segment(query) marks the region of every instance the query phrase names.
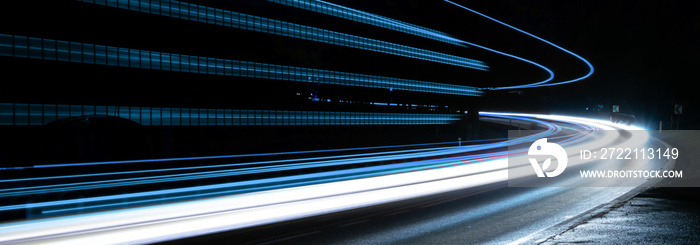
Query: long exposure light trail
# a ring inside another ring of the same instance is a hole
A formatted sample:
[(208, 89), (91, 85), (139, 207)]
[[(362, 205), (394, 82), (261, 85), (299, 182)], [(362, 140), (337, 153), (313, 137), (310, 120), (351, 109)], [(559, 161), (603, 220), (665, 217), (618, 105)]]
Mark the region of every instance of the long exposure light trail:
[(540, 64), (522, 57), (486, 47), (475, 43), (462, 40), (438, 31), (427, 28), (414, 25), (379, 15), (370, 13), (323, 1), (303, 0), (267, 0), (273, 2), (316, 12), (380, 27), (420, 36), (460, 46), (467, 47), (472, 46), (528, 63), (544, 70), (549, 76), (541, 81), (524, 85), (501, 87), (491, 87), (486, 89), (510, 89), (530, 87), (548, 83), (554, 79), (554, 72), (550, 69)]
[(484, 62), (461, 57), (388, 42), (307, 26), (281, 21), (215, 8), (172, 0), (108, 0), (104, 1), (84, 0), (78, 1), (154, 14), (217, 25), (267, 33), (325, 43), (384, 53), (469, 68), (481, 70), (488, 70), (488, 66)]
[(133, 121), (142, 125), (171, 126), (241, 126), (262, 125), (266, 126), (281, 125), (401, 125), (450, 124), (460, 120), (461, 114), (394, 113), (364, 112), (264, 110), (219, 109), (199, 108), (174, 108), (152, 107), (119, 106), (77, 105), (6, 103), (0, 103), (0, 125), (44, 125), (59, 120), (73, 117), (90, 116), (110, 116), (119, 117)]
[(375, 14), (320, 0), (268, 0), (268, 1), (292, 7), (295, 7), (319, 13), (330, 15), (341, 18), (384, 28), (431, 39), (460, 46), (465, 46), (464, 42), (446, 33), (420, 26)]
[[(423, 150), (408, 150), (388, 152), (381, 152), (381, 155), (371, 153), (339, 156), (298, 159), (287, 159), (271, 161), (242, 163), (236, 164), (222, 164), (206, 166), (179, 168), (170, 168), (159, 171), (153, 170), (62, 176), (49, 177), (53, 179), (66, 178), (73, 180), (78, 177), (93, 177), (97, 176), (151, 173), (202, 169), (207, 168), (217, 168), (217, 170), (159, 175), (143, 177), (99, 180), (100, 181), (85, 181), (28, 187), (8, 188), (0, 191), (0, 196), (6, 197), (96, 189), (179, 181), (183, 181), (270, 172), (274, 172), (374, 162), (404, 160), (472, 152), (502, 147), (508, 145), (504, 140), (499, 142), (455, 147), (445, 147)], [(324, 179), (312, 181), (315, 183), (333, 180), (356, 178), (360, 175), (364, 177), (425, 168), (433, 168), (447, 161), (477, 159), (482, 159), (503, 153), (473, 154), (467, 158), (461, 156), (436, 160), (411, 161), (402, 163), (352, 169), (347, 170), (323, 172), (318, 174), (298, 175), (291, 178), (285, 177), (211, 185), (206, 187), (182, 188), (170, 190), (117, 195), (105, 197), (83, 198), (59, 201), (37, 202), (30, 204), (20, 204), (0, 207), (0, 211), (14, 210), (24, 208), (39, 208), (77, 204), (81, 204), (76, 208), (63, 210), (83, 210), (88, 209), (92, 206), (96, 207), (121, 206), (121, 202), (108, 205), (103, 204), (91, 205), (91, 203), (128, 198), (166, 195), (180, 195), (177, 199), (239, 193), (252, 190), (241, 187), (256, 185), (267, 185), (253, 189), (258, 190), (279, 188), (283, 182), (285, 186), (309, 184), (300, 180), (322, 177)], [(560, 131), (559, 127), (543, 121), (524, 118), (519, 119), (542, 124), (548, 127), (548, 131), (531, 135), (520, 140), (528, 140), (535, 137), (543, 137)], [(46, 178), (27, 178), (18, 180), (6, 180), (2, 182), (28, 181), (41, 180)], [(218, 190), (214, 193), (201, 194), (202, 190)], [(220, 170), (227, 167), (238, 167), (230, 170)], [(296, 183), (286, 184), (288, 180), (294, 180)], [(188, 194), (194, 190), (199, 192), (194, 195)], [(225, 191), (220, 189), (232, 189)]]
[(534, 87), (551, 86), (559, 85), (564, 84), (575, 82), (590, 77), (594, 72), (594, 68), (591, 63), (582, 57), (551, 42), (527, 32), (508, 24), (474, 10), (458, 4), (453, 2), (449, 0), (443, 0), (446, 2), (488, 19), (529, 36), (534, 38), (569, 54), (575, 57), (580, 60), (588, 66), (589, 72), (582, 76), (574, 79), (551, 83), (544, 84), (544, 82), (541, 82), (524, 85), (503, 87), (493, 88), (496, 89), (514, 89)]
[[(89, 210), (89, 205), (94, 205), (94, 210), (124, 207), (125, 203), (116, 203), (110, 200), (133, 200), (132, 205), (157, 204), (159, 199), (163, 202), (178, 202), (115, 210), (15, 222), (0, 224), (0, 242), (14, 243), (21, 242), (93, 242), (108, 238), (117, 243), (139, 243), (161, 241), (271, 223), (368, 206), (443, 192), (505, 181), (508, 176), (506, 172), (507, 164), (505, 158), (510, 154), (502, 150), (509, 142), (497, 141), (493, 143), (471, 145), (472, 149), (494, 149), (495, 151), (470, 154), (453, 154), (449, 152), (464, 152), (466, 148), (457, 147), (415, 152), (395, 152), (384, 157), (394, 157), (406, 154), (447, 154), (446, 157), (384, 165), (372, 166), (218, 184), (64, 200), (3, 206), (2, 209), (23, 208), (40, 208), (43, 204), (43, 211), (46, 215), (67, 214)], [(555, 137), (567, 148), (593, 147), (625, 140), (618, 135), (617, 130), (634, 130), (638, 128), (614, 124), (604, 121), (558, 116), (483, 112), (481, 116), (514, 120), (534, 120), (547, 131), (529, 135), (514, 140), (524, 143), (530, 142), (539, 137)], [(576, 133), (557, 136), (562, 129)], [(628, 141), (646, 140), (643, 136)], [(350, 156), (344, 160), (358, 160)], [(200, 175), (216, 174), (212, 171)], [(592, 138), (591, 134), (602, 134)]]
[[(205, 166), (157, 169), (135, 171), (59, 176), (53, 176), (37, 178), (9, 179), (1, 181), (5, 183), (23, 181), (30, 181), (52, 179), (64, 179), (77, 180), (76, 178), (116, 175), (136, 174), (179, 171), (191, 171), (200, 169), (215, 168), (219, 169), (237, 167), (233, 170), (217, 170), (202, 172), (186, 173), (122, 179), (108, 179), (100, 181), (84, 181), (50, 185), (42, 185), (30, 187), (7, 188), (1, 191), (0, 195), (5, 196), (30, 195), (46, 193), (81, 190), (166, 182), (178, 180), (188, 180), (277, 171), (286, 170), (296, 170), (306, 168), (315, 168), (327, 166), (347, 165), (357, 163), (387, 160), (391, 161), (421, 157), (427, 157), (477, 151), (497, 147), (502, 147), (506, 145), (503, 141), (494, 143), (462, 146), (463, 147), (445, 147), (387, 152), (308, 158), (287, 159), (272, 161), (230, 164), (220, 164)], [(434, 161), (423, 161), (423, 163), (416, 162), (381, 166), (376, 167), (324, 173), (325, 177), (347, 175), (347, 173), (372, 172), (376, 175), (394, 171), (408, 166), (417, 167), (433, 166)], [(86, 208), (85, 200), (105, 201), (103, 198), (77, 200), (30, 204), (31, 207), (44, 207), (56, 204), (82, 203), (81, 207)], [(63, 164), (58, 166), (80, 166), (110, 164), (148, 162), (152, 159), (134, 161)], [(0, 208), (4, 210), (11, 210), (26, 207), (26, 205), (15, 205)], [(274, 178), (266, 181), (268, 183), (280, 183), (284, 178)], [(241, 182), (225, 186), (225, 187), (244, 186), (250, 182)], [(135, 197), (130, 194), (112, 197), (116, 201), (125, 197)], [(179, 191), (168, 191), (169, 194), (186, 192), (191, 189), (184, 189)], [(241, 168), (239, 167), (262, 165), (276, 164), (271, 166)], [(544, 125), (548, 125), (544, 121), (530, 120)], [(549, 125), (549, 130), (554, 133), (556, 128)], [(237, 156), (218, 156), (218, 158), (229, 158)], [(242, 192), (241, 188), (228, 193)], [(163, 161), (171, 161), (179, 159), (159, 159)], [(200, 158), (184, 158), (184, 160), (195, 160)], [(292, 162), (292, 164), (278, 165), (286, 162)], [(211, 159), (206, 156), (200, 159)], [(313, 178), (319, 175), (308, 175)], [(254, 184), (262, 184), (259, 180)], [(298, 176), (298, 179), (303, 179), (303, 176)], [(163, 194), (161, 191), (155, 194)], [(352, 175), (345, 178), (352, 178)]]
[(441, 32), (427, 28), (414, 25), (379, 15), (323, 1), (301, 0), (268, 0), (273, 2), (333, 16), (402, 32), (465, 47), (471, 46), (479, 48), (528, 63), (544, 70), (549, 75), (546, 79), (536, 82), (522, 85), (510, 86), (497, 86), (486, 88), (495, 90), (527, 88), (560, 85), (575, 82), (587, 78), (593, 74), (594, 70), (592, 64), (582, 57), (551, 42), (486, 15), (448, 0), (446, 2), (466, 10), (534, 38), (575, 57), (585, 63), (589, 69), (588, 73), (580, 77), (573, 79), (551, 83), (554, 79), (554, 72), (550, 69), (540, 64), (528, 59), (501, 51), (489, 48), (485, 46), (463, 40)]
[(5, 56), (101, 65), (193, 73), (237, 77), (246, 77), (310, 83), (328, 84), (374, 88), (395, 89), (410, 91), (473, 96), (481, 96), (483, 92), (474, 87), (397, 78), (300, 67), (289, 66), (206, 57), (135, 49), (66, 41), (25, 36), (0, 34), (0, 56)]

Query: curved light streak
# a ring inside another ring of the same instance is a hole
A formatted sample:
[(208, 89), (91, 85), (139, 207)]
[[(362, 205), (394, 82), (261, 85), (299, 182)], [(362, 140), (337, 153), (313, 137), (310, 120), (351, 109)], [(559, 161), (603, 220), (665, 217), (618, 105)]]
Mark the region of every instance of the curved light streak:
[[(7, 243), (31, 242), (77, 244), (91, 244), (102, 241), (121, 243), (146, 243), (170, 240), (297, 219), (347, 210), (434, 194), (506, 181), (508, 177), (506, 155), (493, 152), (493, 156), (465, 161), (448, 159), (441, 163), (442, 167), (423, 169), (411, 167), (407, 170), (399, 170), (391, 174), (375, 175), (360, 174), (361, 178), (332, 177), (332, 182), (319, 183), (319, 179), (308, 178), (305, 186), (281, 185), (279, 189), (260, 190), (255, 192), (159, 205), (73, 215), (0, 224), (0, 242)], [(581, 133), (585, 134), (597, 127), (608, 129), (636, 129), (601, 121), (570, 117), (524, 114), (511, 114), (483, 112), (484, 116), (539, 119), (586, 125)], [(596, 143), (601, 144), (619, 140), (615, 130), (604, 135), (605, 141), (591, 140), (586, 144)], [(68, 206), (59, 207), (45, 212), (69, 212), (73, 208)], [(579, 140), (580, 135), (574, 135), (567, 145), (585, 143)], [(165, 190), (161, 190), (166, 200), (171, 200)], [(148, 203), (137, 201), (139, 205)], [(103, 202), (97, 205), (110, 205)], [(203, 186), (195, 188), (207, 189)]]
[(582, 57), (553, 43), (532, 34), (522, 30), (503, 22), (481, 13), (466, 7), (453, 2), (449, 0), (443, 0), (446, 2), (471, 12), (505, 26), (522, 33), (541, 41), (548, 44), (573, 56), (577, 58), (586, 64), (589, 68), (589, 72), (583, 76), (575, 79), (554, 83), (544, 84), (540, 83), (536, 83), (525, 85), (517, 86), (501, 87), (493, 88), (498, 90), (503, 89), (513, 89), (534, 87), (551, 86), (565, 84), (575, 82), (587, 78), (593, 74), (594, 68), (591, 63)]
[[(166, 201), (182, 200), (266, 190), (383, 175), (393, 173), (443, 167), (445, 162), (458, 161), (464, 164), (497, 156), (504, 153), (483, 153), (466, 157), (462, 156), (429, 160), (410, 160), (414, 158), (433, 158), (442, 155), (449, 155), (494, 149), (507, 146), (507, 141), (499, 140), (493, 143), (478, 144), (455, 147), (441, 147), (424, 149), (402, 150), (307, 158), (291, 158), (271, 161), (219, 164), (205, 166), (126, 171), (118, 172), (29, 178), (4, 180), (0, 182), (21, 182), (17, 188), (8, 187), (0, 191), (0, 197), (11, 197), (80, 191), (129, 186), (234, 176), (250, 174), (309, 169), (324, 167), (374, 162), (403, 160), (408, 162), (342, 170), (263, 179), (157, 191), (150, 191), (117, 195), (40, 202), (36, 200), (32, 203), (0, 206), (0, 211), (41, 208), (44, 214), (81, 211), (123, 206), (125, 198), (148, 198), (145, 200), (131, 201), (129, 205), (150, 204)], [(528, 121), (544, 125), (549, 130), (515, 140), (522, 141), (538, 137), (544, 137), (560, 131), (560, 127), (544, 121), (521, 117), (499, 116), (505, 118)], [(61, 164), (67, 167), (94, 165), (128, 163), (124, 162), (108, 162)], [(56, 180), (67, 179), (61, 183), (46, 185), (41, 182), (48, 179)], [(183, 160), (196, 160), (190, 157), (180, 159), (155, 159), (160, 161)], [(129, 177), (127, 174), (136, 174), (141, 175), (149, 173), (155, 175), (140, 177)], [(127, 161), (133, 163), (152, 161), (153, 159)], [(34, 167), (60, 167), (53, 165), (45, 166), (39, 165)], [(175, 174), (169, 173), (173, 171), (181, 171)], [(39, 181), (35, 185), (30, 181)], [(98, 176), (99, 180), (90, 179)], [(127, 178), (117, 176), (127, 175)], [(164, 199), (162, 195), (169, 195)], [(238, 155), (227, 156), (234, 157)]]
[[(274, 189), (383, 175), (400, 172), (413, 171), (429, 168), (444, 167), (444, 162), (460, 161), (464, 164), (501, 155), (501, 152), (427, 160), (411, 161), (402, 163), (356, 168), (351, 169), (245, 181), (154, 191), (75, 199), (0, 206), (0, 211), (5, 211), (29, 208), (42, 208), (44, 214), (81, 211), (99, 208), (120, 207), (124, 205), (120, 200), (131, 198), (148, 199), (130, 203), (130, 205), (151, 204), (159, 202), (208, 197)], [(175, 171), (243, 166), (254, 166), (227, 170), (215, 170), (119, 179), (107, 179), (96, 181), (82, 181), (74, 178), (130, 174), (142, 174), (148, 172), (156, 172), (155, 170), (122, 172), (112, 173), (62, 176), (78, 182), (26, 187), (0, 189), (0, 197), (9, 197), (78, 191), (149, 184), (233, 176), (240, 175), (294, 170), (383, 161), (407, 160), (413, 158), (436, 157), (442, 155), (451, 155), (507, 147), (508, 141), (498, 141), (494, 143), (479, 144), (455, 147), (440, 147), (426, 150), (420, 149), (386, 152), (297, 159), (290, 159), (260, 162), (255, 162), (166, 169), (165, 171)], [(514, 141), (530, 141), (536, 138), (543, 137), (559, 132), (560, 127), (547, 122), (529, 118), (501, 116), (501, 117), (528, 121), (547, 126), (547, 131), (520, 138)], [(24, 178), (16, 181), (28, 181), (43, 180), (49, 178)], [(256, 168), (255, 165), (268, 164)], [(104, 204), (105, 200), (113, 203)], [(66, 207), (66, 205), (77, 206), (79, 207)], [(160, 197), (168, 194), (168, 198)]]
[[(350, 8), (340, 5), (318, 0), (314, 1), (306, 0), (267, 0), (288, 6), (300, 8), (315, 12), (329, 15), (341, 18), (402, 32), (451, 44), (461, 46), (469, 45), (512, 58), (525, 62), (540, 68), (547, 72), (549, 77), (542, 81), (530, 84), (506, 87), (484, 88), (482, 89), (504, 89), (528, 87), (544, 84), (554, 79), (554, 73), (548, 68), (540, 64), (530, 60), (470, 42), (464, 41), (440, 32), (427, 28), (407, 23), (387, 17)], [(328, 9), (333, 6), (337, 9)]]
[(546, 83), (552, 81), (554, 78), (554, 73), (548, 68), (538, 63), (513, 55), (483, 46), (471, 42), (461, 41), (472, 46), (476, 47), (512, 58), (534, 65), (544, 70), (549, 74), (548, 78), (542, 81), (525, 85), (512, 86), (506, 87), (498, 87), (484, 88), (487, 89), (493, 90), (508, 89), (515, 89), (519, 88), (530, 87), (538, 85), (541, 86)]

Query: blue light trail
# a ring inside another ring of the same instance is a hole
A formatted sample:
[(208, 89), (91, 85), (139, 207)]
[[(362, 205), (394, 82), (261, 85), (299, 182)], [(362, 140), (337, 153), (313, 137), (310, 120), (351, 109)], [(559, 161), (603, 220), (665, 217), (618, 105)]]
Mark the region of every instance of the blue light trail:
[(84, 0), (77, 0), (82, 2), (114, 7), (182, 19), (260, 32), (301, 39), (360, 49), (418, 59), (480, 70), (488, 70), (488, 66), (484, 62), (452, 55), (417, 48), (358, 36), (297, 24), (234, 12), (226, 10), (172, 0), (108, 0), (104, 1)]
[[(139, 201), (132, 201), (130, 205), (154, 203), (165, 201), (181, 200), (266, 190), (375, 176), (424, 169), (431, 169), (466, 161), (474, 161), (502, 155), (502, 152), (472, 154), (465, 158), (462, 154), (506, 147), (509, 142), (502, 140), (491, 143), (460, 146), (439, 147), (375, 152), (332, 156), (275, 160), (190, 167), (155, 169), (150, 170), (58, 176), (43, 178), (8, 179), (1, 181), (7, 183), (66, 179), (64, 183), (31, 185), (30, 187), (6, 188), (0, 191), (0, 196), (9, 197), (78, 191), (173, 182), (226, 177), (242, 175), (307, 169), (388, 161), (405, 161), (398, 163), (298, 175), (226, 183), (195, 187), (187, 187), (167, 190), (151, 191), (96, 197), (90, 197), (68, 200), (39, 202), (4, 206), (0, 207), (0, 211), (6, 211), (27, 208), (41, 208), (45, 214), (58, 214), (68, 212), (94, 210), (125, 205), (124, 200), (131, 198), (146, 199)], [(514, 140), (518, 142), (530, 141), (540, 137), (545, 137), (559, 132), (561, 128), (548, 122), (524, 117), (501, 115), (497, 117), (533, 122), (541, 125), (549, 130)], [(120, 178), (124, 174), (154, 174), (148, 176)], [(443, 155), (452, 157), (425, 160), (411, 160), (430, 158)], [(82, 178), (99, 177), (99, 180), (81, 181)], [(188, 171), (179, 173), (173, 171)]]
[(459, 46), (467, 47), (464, 42), (451, 36), (451, 35), (428, 28), (412, 24), (382, 16), (332, 3), (318, 0), (267, 0), (269, 1), (288, 6), (295, 7), (315, 12), (329, 15), (345, 19), (380, 27), (409, 34), (431, 39)]
[[(480, 45), (474, 43), (461, 40), (447, 34), (438, 31), (423, 27), (403, 22), (383, 16), (370, 13), (327, 2), (318, 0), (314, 1), (310, 0), (267, 0), (285, 5), (300, 8), (307, 10), (363, 23), (402, 32), (427, 38), (465, 47), (472, 46), (525, 62), (540, 68), (547, 72), (548, 76), (545, 80), (525, 85), (518, 85), (528, 87), (547, 83), (554, 79), (554, 73), (548, 68), (540, 64), (524, 58), (503, 52)], [(484, 89), (505, 89), (506, 87), (492, 87)]]
[(582, 77), (561, 82), (549, 83), (554, 80), (554, 74), (552, 70), (540, 64), (521, 57), (462, 40), (441, 32), (427, 28), (403, 22), (383, 16), (374, 14), (319, 0), (315, 1), (311, 0), (267, 0), (269, 1), (289, 6), (359, 22), (406, 33), (465, 47), (471, 46), (476, 47), (508, 57), (528, 63), (542, 69), (548, 74), (547, 78), (541, 81), (522, 85), (483, 88), (489, 90), (516, 89), (558, 85), (574, 82), (587, 78), (593, 73), (593, 67), (589, 62), (578, 55), (550, 42), (495, 19), (447, 0), (447, 2), (465, 9), (484, 17), (528, 35), (542, 41), (570, 54), (581, 60), (589, 66), (590, 72)]
[[(402, 162), (384, 165), (364, 166), (347, 169), (313, 172), (294, 175), (190, 186), (180, 186), (170, 189), (154, 189), (61, 200), (46, 200), (34, 202), (24, 202), (2, 205), (1, 210), (25, 210), (30, 213), (52, 217), (0, 224), (0, 243), (36, 242), (93, 243), (106, 240), (122, 243), (141, 243), (176, 239), (226, 230), (239, 229), (348, 210), (413, 198), (501, 183), (509, 180), (507, 156), (526, 154), (527, 149), (515, 149), (507, 152), (503, 149), (511, 146), (506, 140), (469, 145), (475, 148), (488, 147), (487, 151), (467, 151), (462, 154), (450, 154), (450, 151), (466, 150), (460, 147), (445, 148), (441, 150), (390, 154), (382, 156), (378, 154), (369, 157), (400, 157), (406, 154), (427, 154), (440, 152), (444, 154), (426, 158), (410, 158)], [(482, 116), (507, 122), (511, 120), (534, 120), (539, 128), (546, 128), (545, 132), (512, 139), (518, 143), (527, 144), (540, 137), (556, 138), (558, 143), (567, 147), (599, 147), (605, 145), (623, 144), (627, 141), (642, 142), (621, 136), (619, 130), (635, 130), (639, 128), (615, 124), (605, 121), (559, 116), (483, 112)], [(154, 176), (130, 176), (126, 178), (113, 178), (115, 184), (154, 180), (158, 178), (135, 180), (141, 177), (158, 177)], [(47, 188), (78, 187), (69, 182), (42, 185)], [(15, 188), (12, 192), (25, 191), (27, 195), (42, 188), (23, 190)], [(292, 169), (302, 166), (292, 163), (278, 165)], [(187, 177), (168, 172), (163, 178)], [(208, 170), (197, 174), (215, 176), (217, 172)], [(347, 158), (334, 160), (359, 160), (346, 154)], [(107, 209), (113, 210), (76, 214), (76, 212), (98, 211)], [(72, 181), (78, 184), (82, 179), (78, 178)], [(102, 179), (92, 179), (92, 181), (107, 181)], [(521, 167), (530, 167), (527, 162)], [(226, 174), (226, 169), (219, 173)]]
[(483, 92), (474, 87), (459, 85), (438, 83), (414, 80), (326, 70), (252, 62), (152, 51), (57, 40), (13, 35), (0, 34), (0, 56), (61, 61), (90, 64), (194, 73), (226, 76), (258, 78), (313, 83), (388, 89), (469, 96), (481, 96)]
[(573, 56), (585, 63), (589, 67), (589, 72), (581, 77), (569, 80), (553, 83), (544, 84), (540, 83), (536, 83), (525, 85), (493, 88), (496, 89), (515, 89), (533, 87), (551, 86), (565, 84), (575, 82), (587, 78), (593, 74), (594, 68), (591, 63), (582, 57), (553, 43), (532, 34), (524, 31), (513, 26), (481, 13), (471, 9), (448, 0), (444, 0), (444, 1), (488, 19), (505, 26), (522, 33), (541, 41), (552, 46)]
[(266, 110), (217, 109), (183, 108), (140, 107), (120, 106), (74, 105), (40, 104), (6, 103), (0, 103), (0, 125), (44, 125), (54, 121), (72, 117), (89, 116), (113, 116), (131, 120), (142, 125), (175, 126), (185, 125), (194, 126), (227, 126), (312, 125), (409, 125), (450, 124), (460, 120), (461, 114), (430, 114), (408, 113), (348, 112), (324, 111), (300, 111)]

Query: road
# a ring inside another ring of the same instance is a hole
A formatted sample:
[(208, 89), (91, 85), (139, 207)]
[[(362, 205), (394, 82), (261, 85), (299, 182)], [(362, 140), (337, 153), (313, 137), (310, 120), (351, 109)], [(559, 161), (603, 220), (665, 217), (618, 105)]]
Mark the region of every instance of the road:
[[(241, 243), (264, 244), (286, 243), (297, 244), (497, 244), (530, 244), (551, 235), (553, 227), (570, 222), (617, 199), (627, 198), (638, 193), (654, 183), (654, 179), (639, 179), (631, 183), (620, 180), (616, 183), (608, 183), (602, 187), (590, 187), (591, 183), (575, 183), (585, 181), (577, 177), (578, 171), (568, 171), (576, 173), (559, 180), (562, 186), (575, 186), (579, 184), (588, 187), (509, 187), (504, 183), (499, 183), (425, 197), (419, 200), (413, 200), (389, 204), (371, 209), (365, 209), (289, 222), (282, 225), (274, 225), (184, 240), (181, 242), (221, 242), (233, 239)], [(597, 160), (574, 169), (607, 169), (629, 165), (627, 160)], [(643, 161), (651, 170), (667, 167), (668, 162), (659, 159)], [(665, 147), (660, 141), (652, 139), (646, 145), (653, 148)]]
[[(375, 215), (363, 213), (355, 214), (347, 214), (338, 219), (320, 220), (310, 220), (303, 224), (288, 224), (292, 227), (316, 226), (325, 228), (316, 230), (304, 230), (271, 238), (267, 231), (251, 231), (251, 234), (242, 233), (236, 234), (255, 238), (246, 241), (253, 243), (280, 242), (296, 244), (387, 244), (391, 243), (430, 244), (498, 244), (528, 242), (532, 239), (540, 237), (538, 233), (558, 224), (566, 222), (600, 206), (608, 203), (624, 195), (636, 194), (633, 187), (581, 187), (577, 188), (561, 187), (510, 187), (500, 186), (500, 188), (481, 193), (472, 190), (453, 193), (442, 198), (456, 198), (458, 199), (442, 202), (403, 206), (398, 204), (393, 208)], [(343, 222), (347, 217), (362, 216)]]
[[(606, 180), (605, 186), (626, 186), (619, 187), (508, 187), (508, 157), (523, 156), (525, 149), (505, 151), (506, 146), (515, 142), (527, 143), (544, 136), (556, 141), (568, 150), (617, 145), (635, 138), (630, 127), (586, 119), (537, 115), (482, 113), (485, 119), (525, 122), (542, 129), (512, 140), (433, 150), (405, 163), (362, 167), (309, 174), (303, 177), (293, 176), (301, 184), (276, 186), (257, 183), (264, 189), (253, 189), (249, 192), (146, 206), (135, 206), (119, 209), (0, 224), (0, 241), (8, 243), (34, 242), (51, 243), (146, 243), (179, 240), (183, 242), (205, 241), (266, 243), (271, 242), (328, 243), (502, 243), (525, 241), (537, 233), (632, 192), (649, 181), (644, 179), (624, 180)], [(570, 162), (566, 172), (551, 186), (580, 186), (577, 169), (607, 169), (629, 165), (628, 161), (574, 161)], [(145, 198), (155, 195), (164, 200), (170, 195), (191, 194), (192, 189), (176, 188), (157, 192), (132, 193), (127, 199), (135, 197)], [(114, 195), (90, 199), (79, 199), (70, 205), (105, 207), (104, 200), (125, 199), (125, 196)], [(38, 208), (74, 210), (61, 205), (75, 200), (63, 200), (59, 202), (32, 203)], [(666, 163), (662, 161), (643, 161), (647, 168), (662, 168)], [(223, 187), (218, 185), (196, 187), (199, 193)], [(144, 181), (133, 177), (128, 180), (119, 179), (123, 185), (136, 185), (132, 181)], [(519, 183), (537, 181), (530, 176), (518, 176)], [(101, 183), (89, 183), (83, 188), (102, 188)], [(296, 162), (297, 166), (275, 164), (273, 168), (307, 166)], [(355, 161), (366, 157), (344, 157), (342, 161)], [(391, 157), (399, 158), (416, 152), (405, 152)], [(36, 188), (54, 190), (56, 185)], [(517, 166), (531, 167), (525, 163)]]

